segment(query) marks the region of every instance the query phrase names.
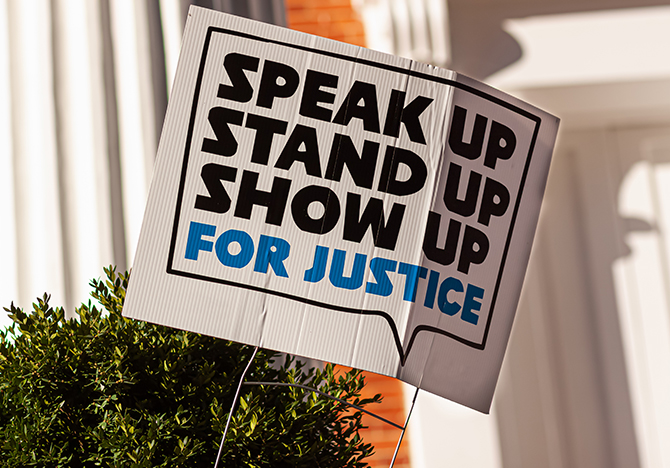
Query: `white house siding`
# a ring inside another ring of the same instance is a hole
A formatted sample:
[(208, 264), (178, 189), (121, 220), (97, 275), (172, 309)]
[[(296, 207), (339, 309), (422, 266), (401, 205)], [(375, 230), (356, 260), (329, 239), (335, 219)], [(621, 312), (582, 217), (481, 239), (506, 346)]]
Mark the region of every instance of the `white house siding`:
[[(52, 305), (64, 306), (70, 316), (75, 306), (88, 300), (89, 280), (101, 276), (103, 266), (114, 265), (123, 270), (131, 266), (141, 223), (160, 131), (188, 4), (194, 3), (285, 25), (282, 0), (95, 0), (0, 0), (0, 307), (8, 307), (11, 302), (25, 308), (45, 292), (52, 294)], [(0, 312), (0, 327), (10, 322), (6, 315)]]

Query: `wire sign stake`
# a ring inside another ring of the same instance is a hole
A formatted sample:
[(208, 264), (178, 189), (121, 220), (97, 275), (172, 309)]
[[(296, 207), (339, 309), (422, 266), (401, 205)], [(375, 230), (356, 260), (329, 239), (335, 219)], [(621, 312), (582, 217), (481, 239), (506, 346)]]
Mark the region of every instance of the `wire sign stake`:
[(417, 386), (404, 426), (401, 426), (389, 420), (350, 402), (305, 385), (279, 382), (255, 382), (257, 381), (244, 382), (244, 379), (258, 351), (258, 347), (255, 347), (254, 351), (245, 369), (240, 378), (238, 385), (237, 390), (233, 399), (220, 445), (215, 462), (214, 468), (217, 468), (225, 440), (236, 404), (240, 394), (241, 387), (244, 385), (251, 386), (264, 385), (284, 387), (293, 387), (311, 391), (325, 397), (339, 402), (356, 409), (398, 429), (402, 429), (391, 461), (390, 468), (393, 468), (396, 458), (410, 419), (419, 391)]

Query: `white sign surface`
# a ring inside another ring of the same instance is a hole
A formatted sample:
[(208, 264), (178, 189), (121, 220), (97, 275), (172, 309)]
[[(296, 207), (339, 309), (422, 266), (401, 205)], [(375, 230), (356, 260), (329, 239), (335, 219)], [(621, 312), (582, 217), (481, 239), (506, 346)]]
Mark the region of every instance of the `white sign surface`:
[(192, 7), (159, 147), (155, 171), (124, 311), (126, 316), (389, 375), (478, 410), (489, 410), (525, 273), (559, 120), (521, 101), (454, 72), (229, 15)]

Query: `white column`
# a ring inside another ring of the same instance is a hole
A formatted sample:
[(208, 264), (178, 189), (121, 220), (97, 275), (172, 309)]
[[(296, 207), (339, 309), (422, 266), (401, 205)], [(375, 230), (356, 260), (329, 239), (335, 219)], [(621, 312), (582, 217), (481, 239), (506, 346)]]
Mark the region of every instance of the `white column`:
[(670, 438), (670, 352), (670, 258), (668, 254), (670, 235), (670, 206), (668, 202), (670, 178), (670, 139), (666, 136), (669, 129), (664, 132), (644, 133), (637, 131), (621, 133), (619, 137), (622, 166), (629, 168), (624, 175), (619, 194), (618, 207), (621, 218), (639, 220), (640, 224), (647, 223), (648, 230), (631, 230), (624, 227), (626, 244), (630, 247), (630, 254), (617, 259), (613, 267), (630, 388), (641, 468), (670, 467), (670, 448), (667, 443)]
[(168, 92), (170, 94), (180, 51), (184, 25), (184, 20), (181, 16), (181, 4), (180, 0), (160, 0), (161, 19), (162, 23), (166, 65), (166, 71), (168, 87)]
[(128, 266), (132, 264), (143, 216), (157, 146), (155, 131), (153, 97), (151, 91), (151, 77), (148, 29), (146, 23), (146, 7), (144, 2), (129, 0), (117, 0), (110, 3), (116, 77), (120, 148), (121, 172), (128, 258)]
[(70, 308), (88, 300), (90, 288), (88, 284), (91, 279), (102, 275), (102, 268), (113, 262), (112, 247), (109, 181), (103, 93), (102, 54), (100, 31), (100, 15), (97, 2), (89, 2), (85, 0), (55, 0), (52, 4), (56, 33), (54, 38), (55, 58), (55, 84), (60, 150), (60, 173), (62, 193), (65, 242), (64, 256)]
[(63, 265), (61, 251), (62, 247), (53, 94), (50, 8), (48, 0), (8, 0), (8, 25), (10, 49), (10, 65), (12, 113), (12, 135), (15, 191), (16, 253), (18, 289), (18, 304), (27, 309), (36, 296), (48, 292), (53, 295), (52, 304), (58, 305), (64, 304)]
[[(11, 115), (11, 91), (10, 82), (8, 29), (7, 18), (7, 0), (0, 0), (0, 222), (3, 227), (0, 231), (0, 261), (2, 265), (0, 269), (0, 308), (9, 307), (10, 303), (18, 299), (16, 240), (15, 206), (13, 173), (14, 174)], [(0, 313), (0, 328), (10, 324), (11, 322), (2, 309)]]
[[(486, 415), (424, 391), (420, 391), (408, 426), (407, 437), (402, 443), (409, 445), (410, 457), (412, 468), (457, 467), (502, 468), (495, 414)], [(409, 410), (415, 389), (411, 385), (403, 384), (405, 407)]]

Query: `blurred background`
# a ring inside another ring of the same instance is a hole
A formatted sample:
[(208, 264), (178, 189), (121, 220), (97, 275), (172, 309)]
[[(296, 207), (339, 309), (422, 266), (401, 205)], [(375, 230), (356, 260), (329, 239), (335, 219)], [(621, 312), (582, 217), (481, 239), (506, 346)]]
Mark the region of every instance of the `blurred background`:
[[(131, 267), (188, 5), (192, 3), (450, 68), (496, 86), (559, 116), (562, 121), (528, 273), (491, 414), (487, 416), (421, 392), (396, 467), (561, 468), (670, 468), (670, 1), (655, 0), (223, 0), (0, 0), (0, 306), (13, 302), (27, 309), (35, 297), (47, 291), (70, 311), (87, 297), (89, 279), (100, 276), (104, 265), (115, 264), (121, 270)], [(402, 425), (414, 389), (395, 380), (369, 375), (370, 391), (387, 395), (380, 412)], [(399, 431), (371, 422), (366, 437), (378, 447), (374, 466), (388, 466)], [(10, 322), (0, 313), (0, 327)]]

